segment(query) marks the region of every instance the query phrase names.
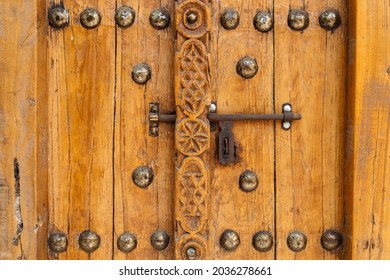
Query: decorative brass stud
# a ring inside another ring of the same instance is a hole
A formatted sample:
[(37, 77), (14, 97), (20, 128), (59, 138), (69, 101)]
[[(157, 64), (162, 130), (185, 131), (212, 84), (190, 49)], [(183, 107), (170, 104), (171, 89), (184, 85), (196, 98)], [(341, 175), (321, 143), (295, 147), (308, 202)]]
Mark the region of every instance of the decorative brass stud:
[(198, 20), (198, 15), (194, 12), (190, 12), (189, 14), (188, 12), (186, 19), (189, 24), (195, 24)]
[(140, 85), (144, 85), (145, 84), (150, 80), (151, 76), (151, 69), (149, 65), (144, 63), (142, 63), (134, 66), (132, 72), (132, 78), (134, 82)]
[(258, 251), (263, 252), (265, 252), (270, 251), (273, 245), (273, 238), (271, 234), (267, 231), (259, 231), (253, 236), (252, 243), (253, 247)]
[(239, 185), (240, 189), (246, 192), (250, 192), (255, 190), (257, 188), (258, 184), (258, 178), (255, 172), (248, 170), (247, 170), (240, 175), (239, 181)]
[(168, 233), (162, 230), (157, 230), (159, 231), (154, 232), (151, 237), (151, 243), (153, 247), (157, 250), (163, 250), (167, 248), (169, 244), (170, 240)]
[(337, 10), (333, 9), (327, 9), (329, 10), (325, 10), (319, 17), (319, 23), (322, 28), (326, 30), (333, 30), (338, 28), (341, 24), (341, 18), (340, 14)]
[(225, 230), (222, 234), (220, 239), (220, 243), (223, 248), (228, 251), (231, 251), (236, 249), (240, 244), (240, 239), (238, 233), (232, 230)]
[(197, 253), (195, 248), (191, 247), (186, 250), (186, 254), (189, 260), (195, 260), (197, 257)]
[(328, 251), (334, 251), (338, 249), (339, 249), (342, 244), (343, 240), (342, 235), (338, 232), (334, 230), (328, 230), (324, 232), (321, 238), (321, 243), (322, 247)]
[(257, 60), (254, 58), (252, 58), (247, 56), (245, 57), (240, 59), (237, 64), (236, 69), (237, 73), (242, 77), (246, 79), (250, 79), (254, 77), (257, 73), (258, 71), (258, 67)]
[(97, 250), (100, 244), (100, 237), (96, 232), (88, 230), (85, 231), (80, 234), (79, 239), (79, 246), (83, 251), (87, 253), (91, 253)]
[(168, 27), (170, 23), (171, 19), (169, 12), (164, 8), (160, 8), (153, 10), (149, 17), (150, 23), (154, 28), (159, 29), (163, 29)]
[(294, 231), (289, 234), (287, 240), (287, 244), (290, 249), (295, 252), (299, 252), (305, 249), (307, 244), (307, 238), (305, 234), (299, 231)]
[(133, 25), (133, 24), (135, 20), (135, 10), (131, 8), (126, 6), (122, 6), (116, 10), (115, 16), (115, 20), (118, 26), (123, 28), (127, 28)]
[(263, 33), (269, 32), (273, 27), (274, 21), (273, 23), (273, 19), (270, 13), (265, 11), (260, 11), (255, 15), (254, 20), (254, 25), (257, 30)]
[(62, 7), (57, 6), (52, 8), (51, 8), (48, 14), (48, 16), (49, 24), (53, 27), (59, 29), (63, 28), (69, 25), (69, 21), (70, 19), (68, 10)]
[(128, 253), (132, 251), (136, 248), (137, 244), (137, 239), (134, 234), (133, 234), (129, 232), (125, 232), (119, 236), (117, 241), (117, 245), (118, 249), (124, 253)]
[(152, 183), (153, 179), (154, 176), (153, 171), (150, 167), (144, 166), (140, 166), (135, 169), (132, 174), (132, 179), (135, 185), (141, 188), (147, 188)]
[(66, 251), (67, 250), (68, 242), (66, 234), (58, 231), (59, 232), (54, 232), (50, 233), (48, 240), (48, 246), (49, 250), (53, 253), (62, 253)]
[(291, 29), (297, 31), (301, 31), (305, 29), (309, 26), (309, 15), (306, 11), (302, 10), (290, 10), (288, 17), (288, 24)]
[(237, 10), (229, 9), (223, 12), (220, 18), (220, 22), (223, 27), (227, 30), (231, 30), (236, 29), (239, 24), (240, 20), (240, 16)]
[(100, 24), (101, 20), (101, 16), (100, 12), (96, 9), (92, 8), (88, 8), (82, 12), (80, 16), (80, 21), (83, 27), (87, 29), (91, 29), (95, 28)]

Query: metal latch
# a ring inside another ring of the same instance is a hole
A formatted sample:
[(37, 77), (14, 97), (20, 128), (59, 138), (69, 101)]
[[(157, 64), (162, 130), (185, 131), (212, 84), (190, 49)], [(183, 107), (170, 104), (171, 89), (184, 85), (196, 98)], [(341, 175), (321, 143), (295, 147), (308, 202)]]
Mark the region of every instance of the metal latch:
[[(237, 159), (234, 141), (234, 136), (232, 131), (233, 121), (255, 121), (282, 120), (282, 129), (287, 130), (291, 128), (292, 120), (301, 120), (301, 114), (294, 114), (292, 111), (292, 105), (288, 103), (282, 105), (282, 113), (278, 114), (219, 114), (215, 112), (210, 112), (207, 117), (212, 124), (218, 123), (220, 128), (219, 135), (219, 162), (224, 165), (235, 163)], [(149, 136), (156, 137), (159, 133), (159, 122), (170, 122), (174, 123), (176, 120), (176, 114), (160, 114), (159, 109), (159, 103), (154, 102), (150, 103), (149, 112)]]

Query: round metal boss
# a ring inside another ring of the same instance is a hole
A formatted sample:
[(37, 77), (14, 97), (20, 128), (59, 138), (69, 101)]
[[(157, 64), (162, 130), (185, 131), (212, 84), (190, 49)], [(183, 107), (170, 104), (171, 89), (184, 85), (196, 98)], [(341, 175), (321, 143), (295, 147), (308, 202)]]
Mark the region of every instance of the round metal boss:
[(95, 28), (100, 24), (101, 20), (101, 16), (100, 12), (96, 9), (92, 8), (88, 8), (82, 12), (80, 16), (80, 21), (83, 27), (87, 29), (91, 29)]
[(146, 84), (150, 79), (151, 77), (151, 69), (149, 65), (144, 63), (140, 64), (138, 64), (133, 67), (132, 74), (132, 78), (135, 83), (142, 85)]
[(240, 175), (239, 181), (239, 185), (240, 189), (246, 192), (250, 192), (255, 190), (257, 188), (258, 184), (258, 178), (255, 172), (248, 170), (247, 170)]
[(133, 25), (133, 24), (135, 20), (135, 10), (129, 7), (125, 6), (124, 6), (117, 9), (115, 15), (115, 20), (118, 26), (122, 27), (123, 28), (127, 28)]
[(307, 239), (306, 235), (301, 232), (297, 231), (296, 231), (289, 233), (287, 240), (287, 244), (290, 249), (295, 252), (297, 252), (301, 251), (305, 249), (307, 244)]
[(161, 230), (157, 230), (159, 231), (154, 232), (151, 237), (151, 243), (153, 247), (157, 250), (163, 250), (167, 248), (169, 244), (170, 240), (170, 238), (167, 232)]
[(273, 27), (273, 19), (270, 13), (265, 11), (260, 11), (255, 15), (254, 20), (254, 25), (257, 30), (264, 33), (269, 32)]
[(259, 231), (253, 236), (252, 243), (253, 247), (258, 251), (263, 252), (265, 252), (270, 251), (273, 245), (273, 238), (271, 234), (267, 231)]
[(128, 253), (132, 251), (136, 248), (137, 244), (137, 239), (134, 234), (133, 234), (129, 232), (125, 232), (119, 236), (117, 242), (117, 246), (119, 250), (125, 253)]
[(98, 249), (98, 248), (100, 244), (100, 236), (95, 232), (88, 230), (83, 232), (82, 232), (80, 236), (79, 237), (79, 246), (83, 251), (87, 253), (91, 253)]
[(321, 238), (321, 243), (322, 247), (328, 251), (334, 251), (338, 249), (342, 244), (343, 239), (342, 238), (341, 234), (339, 232), (332, 230), (326, 230), (328, 231), (324, 232)]
[(337, 28), (341, 25), (341, 18), (340, 14), (337, 10), (333, 9), (329, 9), (325, 11), (319, 16), (319, 23), (322, 28), (326, 30), (333, 30)]
[(289, 12), (288, 19), (288, 24), (291, 29), (297, 31), (301, 31), (307, 28), (309, 24), (309, 15), (306, 11), (302, 10), (292, 10)]
[(236, 66), (236, 70), (238, 74), (242, 77), (246, 79), (250, 79), (254, 77), (257, 73), (258, 71), (258, 67), (257, 60), (254, 58), (252, 58), (247, 56), (245, 57), (240, 59), (237, 64)]
[(240, 20), (240, 16), (237, 10), (229, 9), (223, 12), (220, 18), (221, 25), (225, 28), (225, 29), (230, 30), (236, 29), (239, 24)]
[(62, 7), (54, 7), (49, 11), (48, 16), (49, 23), (52, 27), (60, 29), (65, 27), (69, 25), (69, 19), (70, 21), (69, 15), (69, 11)]
[(135, 169), (132, 174), (132, 179), (135, 185), (141, 188), (147, 188), (152, 183), (153, 179), (154, 176), (153, 171), (150, 167), (144, 166), (140, 166)]
[(67, 250), (68, 242), (66, 234), (62, 232), (52, 232), (54, 233), (50, 233), (48, 240), (48, 246), (50, 251), (54, 253), (62, 253), (66, 251)]
[(195, 24), (198, 20), (198, 15), (194, 12), (192, 12), (188, 14), (186, 18), (187, 22), (190, 24)]
[(195, 248), (191, 247), (187, 249), (186, 252), (187, 258), (190, 260), (195, 260), (197, 257), (197, 253)]
[(152, 11), (149, 18), (150, 22), (150, 23), (154, 28), (159, 29), (163, 29), (168, 27), (170, 23), (171, 20), (169, 12), (165, 9), (163, 8), (159, 8)]
[(232, 230), (225, 230), (222, 234), (220, 238), (220, 243), (222, 247), (226, 250), (231, 251), (236, 249), (240, 244), (240, 239), (238, 233)]

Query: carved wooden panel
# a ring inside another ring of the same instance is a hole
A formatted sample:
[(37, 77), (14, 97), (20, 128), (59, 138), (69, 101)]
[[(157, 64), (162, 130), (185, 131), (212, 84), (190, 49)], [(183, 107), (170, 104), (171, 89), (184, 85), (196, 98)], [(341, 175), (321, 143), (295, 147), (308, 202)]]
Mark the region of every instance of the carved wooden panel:
[(208, 250), (208, 222), (207, 199), (209, 184), (209, 172), (210, 124), (207, 118), (208, 108), (210, 97), (210, 80), (208, 52), (209, 52), (210, 5), (207, 0), (200, 1), (196, 0), (177, 1), (176, 12), (176, 25), (177, 31), (175, 89), (177, 114), (175, 138), (177, 157), (176, 165), (175, 220), (175, 254), (177, 259), (206, 259)]

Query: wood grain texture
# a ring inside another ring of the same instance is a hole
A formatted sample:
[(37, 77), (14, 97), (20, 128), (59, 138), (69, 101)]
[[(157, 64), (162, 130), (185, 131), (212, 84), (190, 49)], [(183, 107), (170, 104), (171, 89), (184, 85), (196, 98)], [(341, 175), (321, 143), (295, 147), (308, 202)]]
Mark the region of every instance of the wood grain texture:
[(347, 159), (348, 189), (346, 200), (348, 207), (347, 218), (349, 234), (348, 236), (347, 257), (353, 259), (390, 259), (390, 209), (390, 196), (388, 188), (390, 181), (390, 55), (388, 47), (390, 43), (390, 3), (386, 1), (379, 1), (368, 3), (361, 1), (350, 1), (351, 26), (350, 33), (350, 53), (349, 66), (350, 72), (348, 118), (348, 152)]
[[(174, 159), (174, 124), (160, 124), (159, 137), (149, 137), (149, 102), (160, 102), (160, 113), (174, 113), (173, 69), (174, 37), (174, 0), (163, 0), (141, 1), (117, 1), (117, 7), (124, 5), (131, 7), (136, 11), (136, 17), (134, 25), (126, 29), (117, 28), (117, 58), (116, 62), (117, 80), (115, 137), (115, 194), (114, 205), (115, 209), (114, 220), (114, 259), (173, 259), (173, 221)], [(153, 169), (154, 177), (152, 184), (146, 189), (139, 188), (132, 182), (132, 173), (138, 166), (147, 166)], [(171, 14), (171, 24), (167, 29), (157, 30), (150, 25), (149, 16), (152, 11), (163, 6)], [(133, 66), (140, 63), (146, 63), (151, 67), (152, 77), (146, 85), (139, 85), (134, 82), (131, 77)], [(135, 250), (127, 254), (122, 253), (116, 246), (117, 237), (126, 231), (132, 233), (137, 237), (138, 243)], [(158, 251), (151, 246), (150, 237), (157, 230), (164, 230), (170, 235), (171, 243), (164, 251)]]
[[(276, 130), (276, 218), (277, 238), (276, 259), (337, 259), (343, 256), (342, 249), (334, 253), (327, 253), (321, 246), (320, 239), (323, 232), (329, 228), (343, 232), (344, 148), (345, 128), (346, 80), (347, 6), (347, 1), (318, 1), (284, 0), (275, 5), (276, 20), (275, 25), (275, 110), (279, 110), (284, 102), (291, 102), (294, 111), (302, 114), (302, 120), (294, 122), (290, 131), (282, 131), (277, 123)], [(342, 18), (342, 25), (333, 32), (325, 31), (319, 26), (318, 17), (325, 8), (333, 8), (339, 10)], [(287, 24), (289, 9), (302, 9), (308, 11), (310, 18), (309, 28), (301, 32), (291, 30)], [(288, 234), (296, 230), (303, 232), (309, 238), (306, 249), (296, 254), (288, 249), (286, 242)]]
[[(112, 259), (113, 199), (113, 135), (114, 113), (115, 55), (115, 26), (113, 17), (115, 6), (115, 0), (91, 0), (89, 1), (63, 1), (64, 6), (69, 10), (71, 21), (70, 26), (62, 30), (48, 29), (48, 79), (49, 159), (49, 201), (50, 231), (58, 230), (68, 234), (69, 245), (67, 251), (53, 258), (68, 259)], [(87, 254), (78, 247), (78, 236), (85, 230), (95, 231), (101, 238), (100, 247), (93, 253)], [(98, 28), (89, 30), (82, 27), (79, 21), (80, 13), (88, 7), (98, 9), (102, 15), (102, 22)], [(46, 1), (50, 8), (51, 1)]]
[[(41, 34), (45, 35), (42, 23), (45, 12), (44, 4), (34, 1), (1, 1), (0, 7), (0, 122), (0, 259), (38, 259), (47, 257), (46, 249), (47, 225), (46, 215), (47, 197), (47, 190), (41, 186), (45, 183), (45, 154), (37, 145), (45, 143), (46, 128), (39, 123), (42, 119), (39, 110), (45, 107), (45, 68), (41, 62), (46, 60), (45, 51), (41, 52), (43, 42)], [(20, 193), (16, 196), (14, 172), (14, 158), (19, 165)], [(24, 222), (20, 237), (16, 242), (12, 243), (17, 227), (16, 210), (21, 212), (19, 223)], [(18, 195), (20, 202), (16, 201)], [(41, 150), (42, 154), (37, 153)]]
[[(274, 247), (269, 251), (264, 253), (256, 251), (252, 245), (252, 238), (255, 233), (262, 230), (269, 231), (275, 238), (274, 209), (274, 127), (273, 122), (242, 121), (234, 123), (233, 131), (239, 159), (238, 163), (226, 166), (221, 165), (218, 160), (217, 131), (211, 134), (211, 150), (213, 155), (211, 163), (211, 181), (209, 202), (210, 206), (210, 259), (274, 259)], [(274, 71), (273, 58), (273, 32), (261, 33), (254, 28), (253, 21), (257, 11), (273, 11), (273, 1), (264, 0), (260, 1), (243, 1), (227, 0), (225, 1), (213, 1), (212, 27), (211, 38), (211, 77), (213, 89), (212, 97), (217, 103), (217, 112), (221, 114), (252, 113), (274, 113), (273, 94), (273, 75)], [(257, 75), (251, 79), (245, 80), (236, 73), (236, 63), (245, 56), (256, 58), (259, 68)], [(241, 244), (236, 250), (229, 252), (221, 248), (220, 243), (221, 234), (228, 229), (234, 230), (240, 235)], [(239, 189), (239, 177), (246, 170), (254, 171), (258, 175), (259, 183), (258, 188), (252, 192), (245, 192)], [(227, 9), (236, 9), (240, 15), (240, 24), (235, 30), (225, 30), (220, 23), (220, 16)]]

